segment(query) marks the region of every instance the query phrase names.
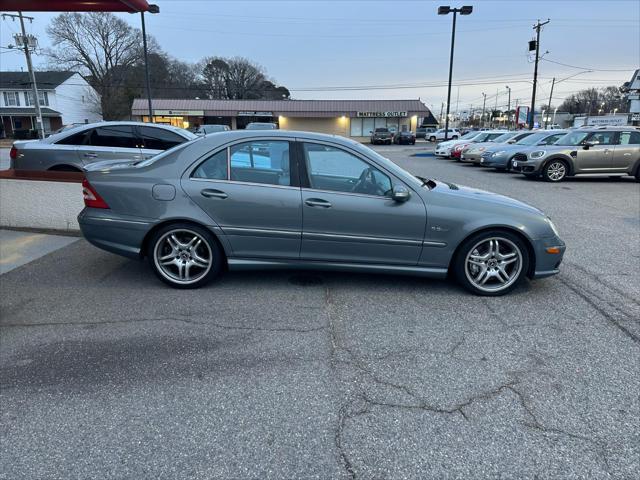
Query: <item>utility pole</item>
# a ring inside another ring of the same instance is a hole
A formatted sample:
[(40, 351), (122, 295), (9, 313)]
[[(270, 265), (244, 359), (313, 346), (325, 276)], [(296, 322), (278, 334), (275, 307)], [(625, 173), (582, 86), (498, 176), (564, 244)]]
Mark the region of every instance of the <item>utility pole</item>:
[[(553, 77), (552, 84), (550, 92), (549, 100), (548, 105), (548, 109), (550, 113), (551, 108), (551, 104), (553, 95), (553, 91), (555, 83), (555, 77)], [(549, 115), (547, 115), (547, 120), (545, 120), (545, 129), (547, 129), (547, 127)], [(554, 115), (554, 120), (555, 118), (555, 113)]]
[(547, 21), (542, 23), (538, 20), (537, 24), (533, 26), (533, 29), (536, 30), (535, 53), (535, 62), (533, 84), (530, 118), (529, 126), (529, 130), (533, 129), (534, 122), (535, 116), (535, 103), (538, 71), (539, 55), (540, 33), (541, 27), (549, 23), (551, 21), (548, 19)]
[(491, 124), (493, 125), (494, 122), (493, 121), (494, 115), (496, 114), (498, 101), (499, 91), (500, 90), (496, 89), (496, 94), (494, 110), (492, 113), (491, 118)]
[(442, 118), (444, 106), (444, 102), (441, 103), (441, 108), (439, 117), (439, 121), (442, 122)]
[(508, 102), (507, 115), (508, 125), (512, 124), (511, 123), (510, 109), (511, 101), (511, 89), (509, 86), (505, 86), (508, 91)]
[(481, 119), (481, 123), (480, 127), (484, 126), (484, 119), (486, 100), (486, 93), (482, 92), (483, 98), (483, 103)]
[(22, 12), (18, 12), (18, 15), (8, 14), (2, 14), (2, 17), (9, 17), (13, 19), (18, 18), (20, 22), (22, 38), (21, 39), (24, 50), (28, 71), (31, 82), (31, 92), (34, 104), (36, 116), (36, 124), (35, 128), (39, 138), (44, 138), (44, 129), (40, 105), (36, 80), (31, 58), (31, 53), (29, 49), (29, 38), (26, 33), (24, 22), (25, 18), (31, 22), (33, 21), (33, 17), (27, 17), (22, 15)]

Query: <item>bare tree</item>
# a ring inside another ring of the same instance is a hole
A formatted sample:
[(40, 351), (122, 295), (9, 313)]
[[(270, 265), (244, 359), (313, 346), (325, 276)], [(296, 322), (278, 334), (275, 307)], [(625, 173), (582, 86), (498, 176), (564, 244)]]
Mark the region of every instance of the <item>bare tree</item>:
[[(116, 101), (121, 93), (124, 80), (124, 71), (142, 61), (141, 32), (133, 28), (121, 19), (110, 13), (101, 13), (95, 12), (82, 14), (76, 13), (63, 13), (53, 19), (46, 31), (55, 47), (47, 52), (51, 63), (55, 64), (57, 68), (79, 69), (89, 77), (90, 81), (99, 94), (102, 113), (105, 119), (120, 118), (123, 114), (121, 102)], [(152, 40), (152, 49), (157, 48)]]
[(567, 97), (559, 107), (559, 111), (565, 111), (574, 114), (579, 114), (596, 115), (599, 113), (604, 114), (616, 111), (624, 112), (626, 108), (625, 101), (618, 87), (614, 86), (609, 86), (601, 89), (591, 88), (580, 91)]
[(239, 57), (230, 58), (214, 57), (206, 57), (200, 64), (202, 79), (209, 97), (217, 99), (278, 99), (289, 98), (290, 92), (284, 87), (277, 87), (273, 82), (269, 80), (263, 67), (256, 64), (245, 58)]

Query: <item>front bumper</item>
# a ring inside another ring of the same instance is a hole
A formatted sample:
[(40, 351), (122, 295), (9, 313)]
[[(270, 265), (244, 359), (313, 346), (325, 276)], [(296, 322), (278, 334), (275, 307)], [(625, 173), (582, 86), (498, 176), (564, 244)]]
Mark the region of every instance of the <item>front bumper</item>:
[[(545, 278), (559, 273), (559, 267), (563, 259), (564, 254), (566, 250), (566, 245), (560, 238), (556, 237), (542, 238), (533, 243), (535, 258), (535, 269), (530, 276), (533, 279)], [(549, 253), (549, 249), (557, 249), (558, 253)]]
[(532, 161), (528, 159), (527, 161), (518, 160), (514, 160), (512, 164), (512, 169), (514, 172), (518, 172), (526, 174), (536, 174), (540, 172), (542, 164), (542, 161)]
[(451, 153), (451, 149), (449, 148), (441, 148), (435, 150), (435, 155), (439, 157), (443, 157), (447, 158), (450, 157)]
[(84, 208), (77, 217), (82, 234), (90, 243), (97, 247), (110, 252), (132, 258), (140, 258), (142, 251), (142, 247), (145, 236), (153, 226), (153, 222), (147, 219), (118, 215), (108, 209)]
[(480, 158), (481, 158), (479, 154), (471, 153), (467, 152), (463, 152), (460, 157), (461, 162), (472, 163), (480, 163)]
[(482, 156), (479, 160), (479, 164), (484, 167), (501, 168), (506, 168), (508, 164), (509, 160), (509, 156), (504, 156), (492, 157), (489, 155), (485, 155), (487, 156)]

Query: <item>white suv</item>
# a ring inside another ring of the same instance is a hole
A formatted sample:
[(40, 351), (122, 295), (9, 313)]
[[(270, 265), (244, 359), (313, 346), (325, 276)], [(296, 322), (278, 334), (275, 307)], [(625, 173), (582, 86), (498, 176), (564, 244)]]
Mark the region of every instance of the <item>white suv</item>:
[[(434, 132), (429, 133), (425, 138), (430, 142), (434, 142), (440, 140), (444, 140), (445, 136), (445, 129), (439, 129)], [(456, 129), (448, 129), (448, 140), (456, 140), (461, 136), (460, 132)]]

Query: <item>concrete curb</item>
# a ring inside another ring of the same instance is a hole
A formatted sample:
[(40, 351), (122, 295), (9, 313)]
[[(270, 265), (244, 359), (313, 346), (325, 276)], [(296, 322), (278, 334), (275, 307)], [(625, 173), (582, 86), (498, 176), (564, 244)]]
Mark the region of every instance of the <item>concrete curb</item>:
[(0, 179), (0, 227), (35, 229), (64, 232), (79, 232), (79, 227), (76, 216), (84, 207), (81, 186), (76, 182), (4, 179)]

